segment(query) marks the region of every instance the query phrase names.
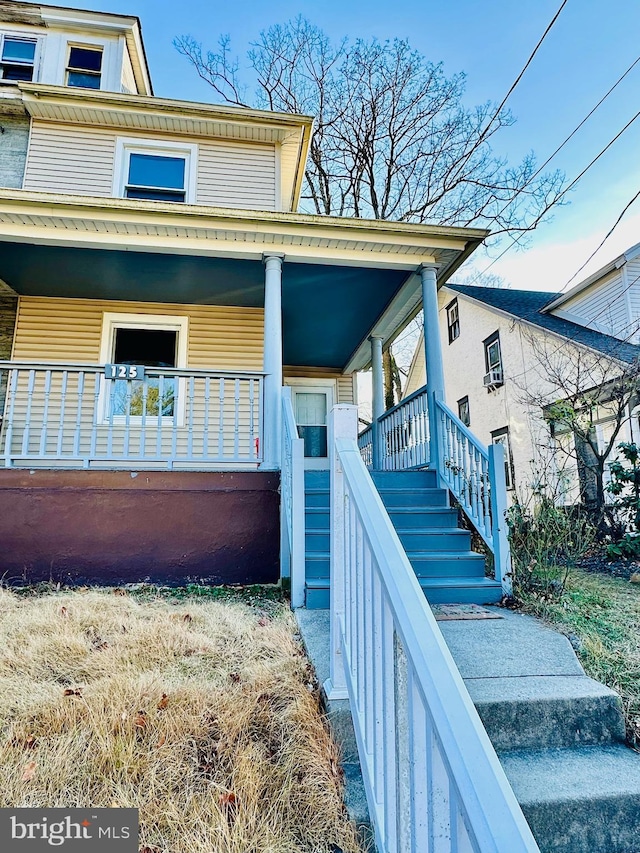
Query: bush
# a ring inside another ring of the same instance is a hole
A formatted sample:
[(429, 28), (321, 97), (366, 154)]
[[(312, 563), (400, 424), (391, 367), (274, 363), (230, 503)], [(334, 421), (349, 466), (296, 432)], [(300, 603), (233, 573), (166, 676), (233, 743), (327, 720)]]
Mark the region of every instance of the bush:
[(544, 597), (555, 597), (562, 594), (570, 571), (592, 546), (594, 539), (594, 529), (579, 507), (558, 507), (548, 494), (538, 491), (530, 505), (526, 506), (516, 501), (508, 511), (507, 516), (512, 562), (512, 577), (515, 594), (531, 593)]
[(623, 523), (622, 529), (606, 549), (607, 556), (612, 560), (623, 558), (634, 559), (640, 557), (640, 451), (635, 443), (620, 443), (617, 448), (623, 459), (614, 460), (610, 465), (611, 480), (606, 487), (607, 491), (616, 497), (613, 506)]

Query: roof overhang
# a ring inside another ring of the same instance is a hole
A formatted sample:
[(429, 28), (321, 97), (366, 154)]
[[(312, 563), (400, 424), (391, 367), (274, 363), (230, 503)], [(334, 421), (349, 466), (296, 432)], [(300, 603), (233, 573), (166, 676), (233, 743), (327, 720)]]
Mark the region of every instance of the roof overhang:
[(371, 357), (367, 337), (375, 332), (389, 342), (421, 307), (421, 283), (417, 271), (422, 264), (436, 265), (440, 282), (444, 282), (486, 236), (486, 231), (364, 220), (240, 210), (117, 199), (97, 199), (0, 189), (0, 276), (19, 294), (32, 295), (231, 305), (263, 306), (263, 255), (276, 252), (285, 256), (283, 279), (283, 315), (285, 323), (285, 362), (351, 371), (364, 368)]
[(30, 83), (19, 84), (25, 108), (33, 119), (44, 121), (107, 127), (126, 130), (189, 136), (193, 138), (221, 138), (280, 145), (290, 150), (292, 156), (282, 157), (280, 170), (283, 202), (292, 210), (298, 205), (313, 125), (313, 117), (224, 105), (195, 103), (186, 101)]

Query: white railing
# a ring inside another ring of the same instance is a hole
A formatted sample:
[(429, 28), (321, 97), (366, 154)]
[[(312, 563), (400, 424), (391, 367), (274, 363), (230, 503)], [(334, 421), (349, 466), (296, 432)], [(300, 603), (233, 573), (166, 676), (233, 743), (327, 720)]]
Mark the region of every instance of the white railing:
[(426, 387), (417, 391), (386, 412), (378, 419), (376, 427), (378, 433), (380, 468), (384, 470), (404, 470), (423, 467), (429, 464), (429, 442), (428, 397)]
[(504, 450), (501, 445), (495, 444), (485, 447), (441, 400), (435, 398), (438, 450), (438, 469), (441, 480), (450, 491), (493, 555), (496, 580), (501, 583), (505, 592), (511, 592), (510, 555), (506, 519), (506, 484)]
[(282, 427), (281, 479), (281, 577), (291, 577), (291, 607), (304, 607), (305, 599), (305, 496), (304, 473), (304, 440), (299, 437), (293, 409), (290, 388), (285, 386), (282, 390), (282, 404), (283, 410)]
[(358, 434), (358, 446), (364, 462), (367, 468), (371, 469), (373, 466), (373, 425), (369, 425)]
[(349, 698), (369, 808), (379, 853), (531, 853), (539, 850), (427, 603), (415, 575), (364, 464), (355, 439), (357, 418), (354, 407), (338, 406), (332, 412), (330, 432), (331, 478), (331, 677), (326, 686), (330, 698)]
[(144, 368), (144, 379), (108, 379), (103, 365), (15, 362), (0, 362), (0, 376), (6, 376), (7, 390), (2, 423), (1, 452), (6, 467), (41, 465), (48, 467), (152, 467), (196, 469), (229, 463), (258, 465), (262, 458), (262, 423), (263, 375), (256, 373), (235, 373), (188, 369)]

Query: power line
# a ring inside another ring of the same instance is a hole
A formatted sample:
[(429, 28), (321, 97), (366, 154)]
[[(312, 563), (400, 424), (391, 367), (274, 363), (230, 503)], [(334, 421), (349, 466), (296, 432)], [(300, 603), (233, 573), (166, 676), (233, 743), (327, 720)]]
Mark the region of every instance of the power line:
[(599, 251), (607, 240), (613, 233), (630, 207), (631, 207), (640, 196), (640, 189), (624, 207), (617, 219), (598, 246), (581, 266), (566, 283), (560, 292), (564, 292), (566, 288), (576, 277)]
[(513, 202), (535, 179), (549, 164), (568, 143), (607, 99), (640, 61), (639, 55), (602, 97), (573, 130), (541, 165), (531, 177), (518, 189), (514, 195), (492, 219), (496, 221)]

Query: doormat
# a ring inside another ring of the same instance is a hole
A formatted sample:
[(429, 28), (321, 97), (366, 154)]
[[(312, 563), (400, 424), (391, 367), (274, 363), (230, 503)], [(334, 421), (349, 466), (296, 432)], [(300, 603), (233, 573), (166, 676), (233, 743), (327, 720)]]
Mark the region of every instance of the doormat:
[(505, 618), (493, 610), (474, 604), (469, 604), (447, 605), (443, 604), (441, 605), (431, 605), (432, 611), (437, 621), (469, 620), (500, 619)]

